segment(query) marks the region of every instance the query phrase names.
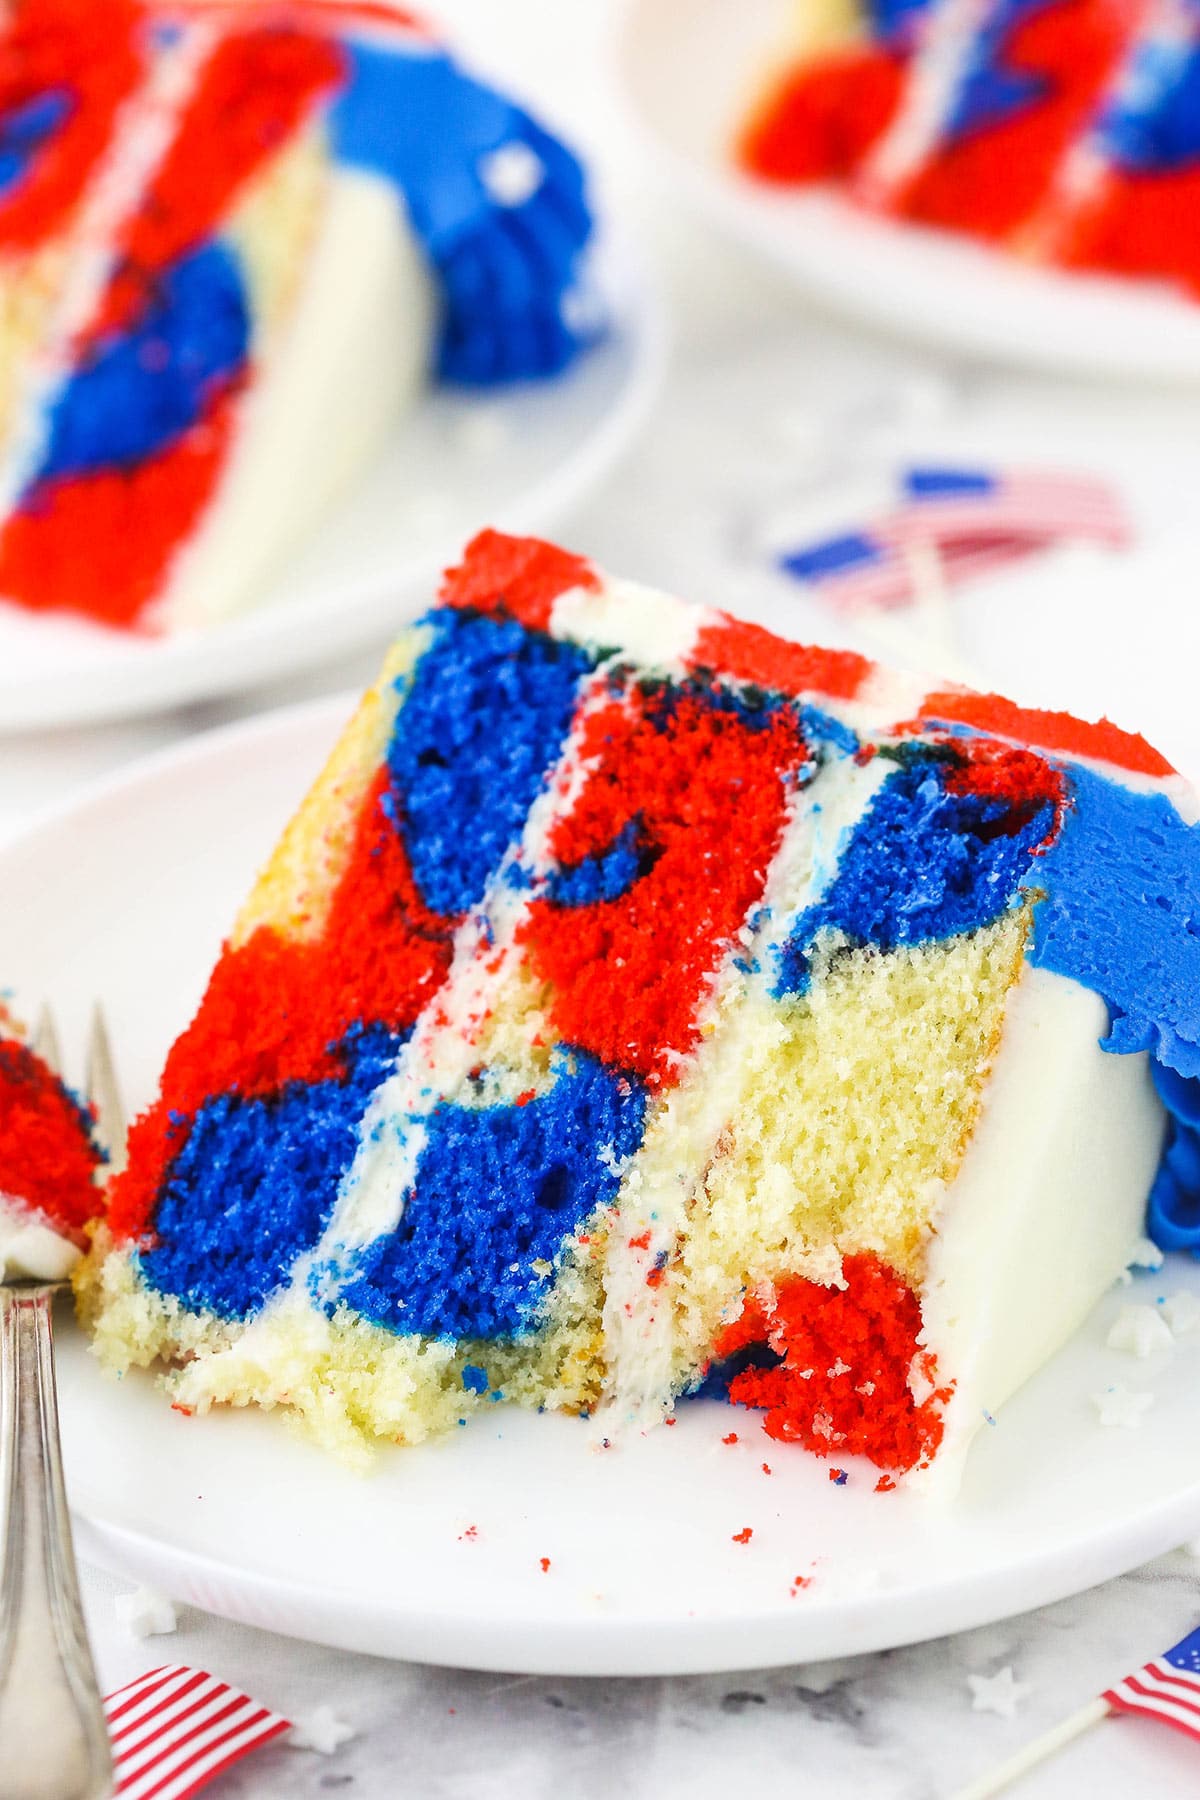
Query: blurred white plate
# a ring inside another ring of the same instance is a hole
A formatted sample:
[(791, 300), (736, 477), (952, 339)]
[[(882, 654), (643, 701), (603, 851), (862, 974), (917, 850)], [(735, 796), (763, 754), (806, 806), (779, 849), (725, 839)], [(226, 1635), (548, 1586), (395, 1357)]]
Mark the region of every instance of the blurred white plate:
[(405, 614), (428, 604), (442, 569), (457, 558), (467, 540), (485, 524), (521, 532), (546, 530), (600, 482), (635, 433), (656, 389), (662, 365), (662, 330), (657, 304), (613, 244), (604, 244), (594, 274), (613, 316), (611, 335), (559, 379), (478, 394), (432, 388), (400, 422), (385, 453), (254, 607), (217, 626), (155, 639), (101, 629), (71, 618), (34, 616), (0, 603), (0, 731), (92, 722), (149, 712), (318, 666), (328, 658), (389, 637)]
[[(60, 1382), (68, 1480), (85, 1554), (237, 1621), (371, 1653), (513, 1671), (626, 1675), (752, 1667), (840, 1656), (954, 1631), (1051, 1601), (1114, 1575), (1200, 1532), (1200, 1334), (1144, 1364), (1102, 1347), (1108, 1320), (1118, 1303), (1187, 1287), (1200, 1294), (1200, 1265), (1183, 1261), (1110, 1297), (1072, 1343), (1010, 1403), (974, 1446), (961, 1499), (947, 1512), (907, 1493), (875, 1494), (876, 1470), (850, 1461), (848, 1485), (832, 1486), (826, 1464), (765, 1437), (757, 1415), (707, 1402), (682, 1407), (677, 1425), (597, 1451), (580, 1421), (496, 1409), (446, 1440), (414, 1450), (382, 1452), (373, 1475), (350, 1474), (265, 1415), (226, 1412), (188, 1420), (170, 1410), (147, 1376), (105, 1381), (64, 1312), (59, 1324)], [(51, 998), (70, 1044), (80, 1045), (93, 995), (108, 1007), (130, 1102), (147, 1101), (166, 1047), (192, 1011), (220, 940), (257, 864), (326, 754), (350, 701), (313, 703), (210, 735), (151, 759), (0, 850), (0, 945), (19, 999)], [(1136, 1435), (1099, 1425), (1090, 1395), (1118, 1381), (1154, 1393), (1154, 1405)]]
[(1026, 265), (957, 236), (870, 216), (830, 189), (776, 189), (739, 174), (728, 153), (734, 133), (788, 45), (797, 0), (628, 0), (617, 49), (622, 85), (640, 126), (696, 201), (733, 231), (784, 267), (810, 294), (861, 321), (952, 351), (997, 358), (1020, 365), (1098, 377), (1200, 378), (1200, 307), (1163, 290), (1115, 279), (1070, 276)]

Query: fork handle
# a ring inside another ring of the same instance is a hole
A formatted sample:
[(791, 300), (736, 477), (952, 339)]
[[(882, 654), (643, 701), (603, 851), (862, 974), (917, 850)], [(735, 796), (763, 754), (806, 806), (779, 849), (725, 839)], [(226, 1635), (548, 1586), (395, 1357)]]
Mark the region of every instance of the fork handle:
[(114, 1788), (108, 1735), (83, 1619), (62, 1470), (53, 1355), (51, 1287), (0, 1287), (0, 1422), (5, 1509), (0, 1597), (0, 1800), (107, 1800)]

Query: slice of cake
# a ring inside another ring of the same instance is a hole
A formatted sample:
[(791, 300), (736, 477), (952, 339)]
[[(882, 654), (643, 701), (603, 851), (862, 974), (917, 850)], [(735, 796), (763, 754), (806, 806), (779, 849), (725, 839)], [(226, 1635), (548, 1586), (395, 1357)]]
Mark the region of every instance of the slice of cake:
[(22, 0), (0, 43), (0, 596), (32, 610), (70, 610), (109, 625), (165, 628), (216, 619), (251, 598), (372, 457), (429, 376), (482, 384), (559, 372), (583, 343), (570, 302), (590, 224), (579, 163), (518, 107), (464, 75), (412, 16), (390, 5), (270, 0)]
[(86, 1241), (86, 1228), (104, 1208), (98, 1175), (106, 1159), (97, 1140), (94, 1113), (61, 1080), (27, 1041), (24, 1034), (0, 1006), (0, 1279), (62, 1280), (77, 1263)]
[(414, 1443), (496, 1400), (602, 1414), (601, 1431), (658, 1423), (697, 1389), (762, 1408), (768, 1432), (823, 1455), (862, 1453), (888, 1474), (938, 1468), (951, 1486), (972, 1432), (1063, 1342), (1125, 1265), (1163, 1156), (1168, 1107), (1180, 1118), (1154, 1204), (1179, 1241), (1199, 1240), (1200, 847), (1193, 791), (1140, 736), (958, 689), (930, 691), (844, 650), (813, 649), (618, 580), (559, 548), (486, 532), (447, 577), (441, 603), (402, 636), (246, 903), (193, 1022), (170, 1051), (158, 1100), (137, 1123), (79, 1294), (100, 1357), (113, 1368), (164, 1361), (174, 1404), (284, 1406), (343, 1452), (376, 1437)]

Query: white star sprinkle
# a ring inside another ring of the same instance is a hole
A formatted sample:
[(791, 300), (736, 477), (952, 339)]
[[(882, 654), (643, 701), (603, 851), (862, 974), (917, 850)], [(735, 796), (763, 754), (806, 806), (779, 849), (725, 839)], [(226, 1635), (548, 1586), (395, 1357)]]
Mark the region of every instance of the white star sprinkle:
[(1156, 1307), (1145, 1304), (1128, 1304), (1122, 1306), (1107, 1335), (1106, 1343), (1109, 1348), (1128, 1353), (1140, 1359), (1145, 1359), (1156, 1351), (1171, 1347), (1173, 1340), (1171, 1325)]
[(1018, 1707), (1033, 1691), (1032, 1684), (1016, 1681), (1012, 1666), (1006, 1666), (993, 1676), (967, 1675), (967, 1681), (972, 1693), (972, 1711), (989, 1712), (1006, 1719), (1014, 1718)]
[(177, 1617), (174, 1605), (166, 1595), (149, 1587), (139, 1587), (131, 1592), (115, 1596), (114, 1607), (117, 1619), (133, 1637), (141, 1639), (149, 1636), (174, 1633), (177, 1628)]
[(1190, 1333), (1200, 1327), (1200, 1299), (1186, 1289), (1164, 1297), (1160, 1304), (1160, 1311), (1173, 1335), (1179, 1337)]
[(524, 143), (514, 142), (502, 146), (481, 158), (477, 166), (480, 179), (490, 198), (500, 207), (515, 208), (524, 205), (537, 193), (545, 178), (545, 168), (533, 149)]
[(338, 1717), (329, 1705), (321, 1705), (293, 1724), (288, 1741), (293, 1747), (314, 1751), (322, 1755), (331, 1755), (344, 1743), (358, 1736), (356, 1728)]
[(1102, 1426), (1132, 1429), (1139, 1427), (1143, 1416), (1153, 1403), (1153, 1394), (1131, 1391), (1122, 1384), (1116, 1384), (1107, 1390), (1092, 1395), (1092, 1401), (1099, 1415), (1099, 1422)]

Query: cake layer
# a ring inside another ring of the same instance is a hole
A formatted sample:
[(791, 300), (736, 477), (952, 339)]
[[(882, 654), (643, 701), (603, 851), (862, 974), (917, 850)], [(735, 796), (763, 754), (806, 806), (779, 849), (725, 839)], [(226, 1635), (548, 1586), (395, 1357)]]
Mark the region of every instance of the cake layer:
[(402, 410), (429, 376), (475, 384), (557, 374), (586, 342), (570, 303), (591, 226), (579, 163), (519, 108), (465, 75), (407, 12), (386, 6), (327, 6), (319, 0), (140, 0), (115, 6), (102, 34), (83, 0), (29, 0), (4, 37), (11, 82), (0, 90), (0, 317), (10, 328), (0, 351), (0, 595), (34, 610), (70, 609), (109, 625), (169, 628), (222, 616), (254, 594), (378, 450)]
[(497, 1398), (603, 1414), (602, 1431), (660, 1421), (687, 1392), (712, 1390), (764, 1409), (767, 1431), (818, 1452), (865, 1453), (884, 1471), (938, 1467), (949, 1484), (974, 1427), (1073, 1330), (1139, 1236), (1166, 1129), (1150, 1066), (1175, 1085), (1169, 1188), (1154, 1186), (1161, 1212), (1187, 1232), (1193, 1085), (1200, 1072), (1200, 952), (1188, 924), (1200, 904), (1200, 870), (1190, 791), (1141, 737), (961, 690), (918, 691), (850, 652), (814, 650), (605, 576), (564, 550), (485, 532), (447, 579), (442, 604), (406, 633), (247, 903), (192, 1025), (170, 1053), (158, 1103), (138, 1123), (80, 1294), (102, 1357), (118, 1366), (165, 1359), (175, 1402), (286, 1405), (343, 1450), (375, 1435), (413, 1442)]

